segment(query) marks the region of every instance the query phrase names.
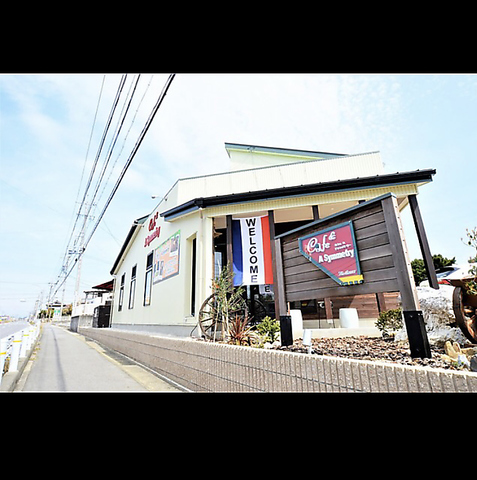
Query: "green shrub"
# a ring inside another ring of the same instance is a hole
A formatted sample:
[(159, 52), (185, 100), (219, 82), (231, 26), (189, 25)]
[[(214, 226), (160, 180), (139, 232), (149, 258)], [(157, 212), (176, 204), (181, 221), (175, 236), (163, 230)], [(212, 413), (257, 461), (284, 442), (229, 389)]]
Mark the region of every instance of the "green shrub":
[(278, 334), (280, 331), (280, 325), (278, 320), (272, 319), (267, 315), (256, 327), (258, 332), (263, 338), (267, 342), (273, 343), (278, 338)]
[(381, 312), (380, 313), (375, 325), (380, 331), (384, 339), (385, 338), (394, 336), (397, 331), (401, 329), (403, 325), (402, 316), (402, 312), (400, 308), (396, 309), (393, 309)]

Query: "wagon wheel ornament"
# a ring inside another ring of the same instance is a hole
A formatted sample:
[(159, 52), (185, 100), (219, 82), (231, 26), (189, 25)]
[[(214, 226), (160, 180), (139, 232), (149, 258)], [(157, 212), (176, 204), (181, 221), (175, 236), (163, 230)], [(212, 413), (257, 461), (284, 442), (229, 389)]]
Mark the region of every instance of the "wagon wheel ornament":
[(453, 299), (453, 308), (457, 323), (465, 336), (473, 343), (477, 343), (477, 310), (473, 296), (469, 295), (465, 292), (465, 288), (458, 286), (454, 288)]
[(237, 315), (244, 318), (247, 313), (247, 307), (244, 299), (240, 297), (233, 300), (235, 301), (221, 301), (220, 296), (213, 292), (203, 303), (199, 312), (199, 325), (203, 336), (208, 340), (225, 340), (227, 332), (227, 322), (233, 319)]

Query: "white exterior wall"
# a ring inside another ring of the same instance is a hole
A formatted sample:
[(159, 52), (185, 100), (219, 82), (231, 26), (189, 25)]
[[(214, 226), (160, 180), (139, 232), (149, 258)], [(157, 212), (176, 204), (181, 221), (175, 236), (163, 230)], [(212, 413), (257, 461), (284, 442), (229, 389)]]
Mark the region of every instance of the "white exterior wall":
[(167, 210), (197, 197), (208, 197), (269, 189), (282, 188), (300, 185), (305, 185), (342, 179), (371, 176), (383, 174), (383, 165), (379, 152), (347, 156), (330, 159), (322, 159), (265, 167), (183, 179), (179, 180), (166, 195), (167, 201), (163, 205), (162, 210)]
[[(134, 325), (141, 329), (150, 325), (161, 326), (179, 325), (193, 329), (196, 319), (190, 315), (191, 305), (192, 263), (192, 240), (197, 237), (196, 304), (196, 313), (200, 308), (200, 303), (206, 289), (210, 287), (213, 274), (213, 238), (212, 219), (202, 218), (201, 211), (172, 222), (166, 222), (159, 215), (156, 221), (156, 227), (160, 227), (160, 236), (152, 240), (149, 246), (145, 246), (145, 238), (152, 233), (149, 229), (150, 220), (155, 218), (155, 213), (162, 210), (158, 207), (136, 231), (135, 237), (130, 241), (130, 247), (122, 258), (115, 271), (115, 279), (114, 300), (112, 310), (112, 325), (118, 327), (129, 325)], [(150, 305), (144, 305), (146, 265), (148, 255), (180, 229), (179, 260), (179, 273), (152, 285), (151, 300)], [(136, 264), (136, 286), (134, 307), (129, 309), (129, 300), (132, 269)], [(122, 311), (119, 311), (119, 294), (121, 283), (121, 277), (125, 273), (125, 278)]]
[(85, 303), (82, 303), (78, 305), (74, 305), (72, 311), (71, 317), (82, 315), (94, 315), (94, 309), (100, 305), (104, 305), (106, 301), (112, 299), (112, 294), (108, 293), (104, 293), (98, 297), (90, 298), (89, 296)]

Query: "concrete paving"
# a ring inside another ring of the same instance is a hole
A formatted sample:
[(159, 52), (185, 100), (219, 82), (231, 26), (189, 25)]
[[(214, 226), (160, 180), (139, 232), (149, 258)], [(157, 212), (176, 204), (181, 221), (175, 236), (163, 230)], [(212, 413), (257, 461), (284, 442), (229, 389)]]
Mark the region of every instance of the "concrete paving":
[(154, 374), (149, 370), (120, 354), (104, 348), (98, 344), (80, 335), (50, 324), (45, 324), (42, 336), (16, 387), (14, 392), (181, 392), (179, 390)]

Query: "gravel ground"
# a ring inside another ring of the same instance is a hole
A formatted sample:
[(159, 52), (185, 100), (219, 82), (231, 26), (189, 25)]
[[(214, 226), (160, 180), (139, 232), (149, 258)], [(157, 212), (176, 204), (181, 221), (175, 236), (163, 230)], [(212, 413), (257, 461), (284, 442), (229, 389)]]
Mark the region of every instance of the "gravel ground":
[[(327, 338), (320, 338), (312, 339), (312, 354), (324, 355), (341, 357), (364, 360), (373, 360), (388, 361), (408, 365), (415, 365), (451, 369), (459, 369), (455, 365), (444, 360), (441, 357), (445, 352), (443, 347), (431, 346), (432, 359), (412, 359), (410, 355), (410, 351), (408, 342), (399, 342), (389, 341), (379, 338), (361, 336), (359, 337)], [(307, 346), (303, 346), (302, 339), (296, 339), (293, 345), (286, 347), (279, 346), (275, 349), (286, 351), (300, 353), (308, 353)]]

